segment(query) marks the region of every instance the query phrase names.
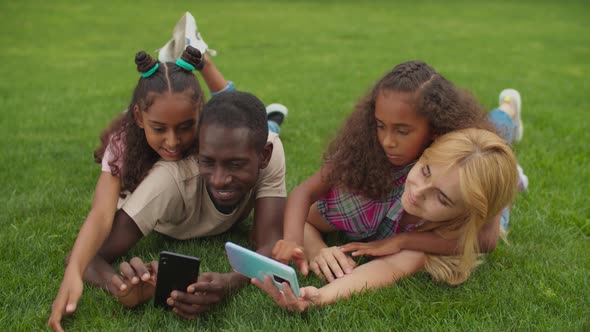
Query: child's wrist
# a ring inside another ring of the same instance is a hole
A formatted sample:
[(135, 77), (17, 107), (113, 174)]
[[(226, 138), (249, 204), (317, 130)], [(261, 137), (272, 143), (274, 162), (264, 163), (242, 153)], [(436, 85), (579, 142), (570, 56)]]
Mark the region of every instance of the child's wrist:
[(298, 241), (298, 239), (290, 238), (291, 237), (286, 237), (282, 240), (284, 244), (286, 244), (293, 245), (297, 247), (303, 247), (303, 242), (302, 240)]
[(408, 237), (406, 233), (402, 233), (400, 234), (399, 234), (394, 237), (394, 241), (398, 242), (397, 243), (397, 245), (400, 251), (408, 248), (407, 245), (407, 241)]
[(70, 261), (67, 266), (64, 273), (65, 276), (74, 277), (76, 277), (82, 279), (83, 271), (83, 269), (79, 265), (74, 263)]
[(249, 284), (250, 282), (250, 278), (244, 276), (239, 273), (235, 272), (230, 272), (229, 275), (229, 286), (227, 290), (231, 292), (232, 290), (236, 290), (245, 286)]

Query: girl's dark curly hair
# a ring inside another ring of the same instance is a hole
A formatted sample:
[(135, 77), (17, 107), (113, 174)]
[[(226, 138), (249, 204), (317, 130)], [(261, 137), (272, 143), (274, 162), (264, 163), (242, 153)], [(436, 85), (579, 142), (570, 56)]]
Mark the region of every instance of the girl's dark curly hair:
[[(121, 197), (126, 191), (133, 192), (144, 178), (152, 167), (160, 157), (149, 145), (145, 136), (144, 130), (137, 125), (133, 112), (135, 105), (143, 112), (148, 112), (150, 107), (158, 96), (167, 93), (181, 93), (189, 95), (194, 104), (197, 119), (204, 106), (204, 99), (202, 91), (197, 79), (192, 72), (173, 63), (159, 63), (144, 51), (139, 51), (135, 57), (138, 72), (145, 73), (158, 64), (157, 70), (148, 77), (140, 77), (127, 110), (112, 122), (107, 130), (103, 131), (100, 136), (101, 144), (94, 152), (95, 161), (100, 164), (109, 143), (114, 158), (109, 163), (112, 174), (121, 177)], [(202, 60), (202, 54), (195, 48), (188, 46), (180, 57), (197, 68)], [(118, 160), (122, 160), (123, 169), (119, 169), (116, 164)], [(197, 147), (184, 152), (184, 156), (191, 154)]]
[(390, 192), (395, 181), (397, 168), (389, 162), (377, 137), (375, 114), (375, 106), (378, 95), (386, 91), (406, 92), (414, 95), (416, 111), (428, 120), (431, 139), (454, 130), (471, 127), (492, 129), (485, 119), (485, 112), (471, 94), (456, 87), (423, 61), (409, 61), (396, 66), (375, 84), (368, 94), (359, 100), (351, 114), (335, 138), (329, 145), (324, 155), (324, 162), (331, 166), (324, 175), (324, 179), (330, 184), (339, 186), (351, 192), (375, 199), (383, 199)]

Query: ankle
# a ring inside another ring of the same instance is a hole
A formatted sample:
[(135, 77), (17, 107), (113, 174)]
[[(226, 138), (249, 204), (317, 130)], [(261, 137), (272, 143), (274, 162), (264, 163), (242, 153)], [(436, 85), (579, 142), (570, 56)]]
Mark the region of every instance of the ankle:
[(508, 115), (512, 120), (515, 120), (516, 116), (516, 107), (512, 102), (508, 101), (504, 101), (499, 105), (498, 109), (502, 111)]

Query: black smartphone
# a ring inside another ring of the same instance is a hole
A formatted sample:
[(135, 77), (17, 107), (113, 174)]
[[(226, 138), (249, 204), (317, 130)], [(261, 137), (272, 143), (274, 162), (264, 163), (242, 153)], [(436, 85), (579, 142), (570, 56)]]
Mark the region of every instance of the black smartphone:
[(166, 251), (162, 251), (159, 255), (158, 273), (156, 283), (154, 305), (158, 307), (170, 308), (166, 303), (167, 298), (170, 297), (170, 293), (174, 290), (178, 290), (186, 292), (187, 287), (191, 284), (196, 283), (199, 275), (200, 259), (196, 257)]

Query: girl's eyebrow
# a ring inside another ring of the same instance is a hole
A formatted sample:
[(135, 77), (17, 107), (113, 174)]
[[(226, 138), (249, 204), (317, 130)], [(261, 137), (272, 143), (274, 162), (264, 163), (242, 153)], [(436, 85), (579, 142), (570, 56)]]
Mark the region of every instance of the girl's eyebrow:
[[(394, 123), (393, 125), (397, 127), (404, 127), (413, 128), (413, 126), (409, 124), (405, 123)], [(375, 120), (380, 123), (386, 123), (380, 119), (376, 117), (375, 116)]]
[[(167, 124), (153, 120), (148, 120), (151, 124), (158, 125), (166, 126), (165, 125)], [(189, 119), (177, 125), (181, 125), (190, 123), (194, 123), (196, 121), (193, 119)]]
[[(393, 126), (398, 128), (403, 127), (403, 128), (407, 128), (411, 129), (415, 127), (414, 126), (410, 124), (406, 123), (393, 123)], [(377, 117), (375, 115), (375, 119), (377, 123), (381, 123), (385, 124), (385, 122)]]

